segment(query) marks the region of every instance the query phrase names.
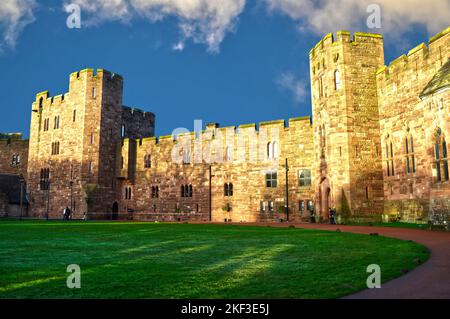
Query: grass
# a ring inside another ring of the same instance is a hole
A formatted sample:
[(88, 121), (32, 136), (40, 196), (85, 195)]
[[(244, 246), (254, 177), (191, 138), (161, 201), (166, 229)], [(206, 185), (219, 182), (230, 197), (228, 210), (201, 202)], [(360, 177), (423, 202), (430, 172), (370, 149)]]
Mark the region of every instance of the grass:
[[(213, 225), (87, 222), (0, 221), (0, 298), (335, 298), (365, 289), (367, 276), (366, 269), (369, 264), (377, 264), (381, 266), (383, 282), (399, 276), (426, 260), (429, 255), (427, 248), (415, 243), (377, 236), (289, 228)], [(81, 268), (81, 289), (67, 289), (66, 284), (67, 274), (66, 269), (69, 264), (78, 264)]]

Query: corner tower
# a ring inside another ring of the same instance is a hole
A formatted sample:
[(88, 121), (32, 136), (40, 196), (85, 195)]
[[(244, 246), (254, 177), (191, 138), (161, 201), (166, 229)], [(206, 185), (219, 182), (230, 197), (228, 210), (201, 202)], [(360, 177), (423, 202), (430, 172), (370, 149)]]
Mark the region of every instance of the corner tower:
[[(85, 69), (70, 75), (69, 93), (51, 97), (48, 91), (38, 93), (32, 107), (30, 134), (28, 175), (32, 214), (41, 217), (61, 217), (62, 210), (66, 207), (71, 207), (75, 217), (81, 217), (84, 212), (104, 210), (98, 205), (114, 200), (115, 193), (114, 189), (115, 165), (117, 154), (117, 147), (121, 137), (123, 80), (121, 76), (102, 70)], [(96, 200), (96, 193), (102, 193), (102, 201)]]
[(343, 218), (363, 216), (369, 219), (383, 213), (383, 180), (381, 160), (380, 132), (377, 93), (376, 70), (384, 64), (383, 37), (377, 34), (355, 33), (353, 37), (346, 31), (339, 31), (336, 38), (331, 33), (324, 37), (310, 52), (310, 66), (314, 131), (315, 166), (314, 171), (316, 198), (316, 210), (324, 219), (328, 219), (328, 208), (335, 207)]

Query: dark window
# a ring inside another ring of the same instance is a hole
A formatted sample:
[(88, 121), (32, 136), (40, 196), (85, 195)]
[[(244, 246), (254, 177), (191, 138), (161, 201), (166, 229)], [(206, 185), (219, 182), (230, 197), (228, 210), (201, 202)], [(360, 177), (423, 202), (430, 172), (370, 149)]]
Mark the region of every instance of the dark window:
[(299, 186), (311, 186), (311, 170), (307, 169), (299, 171)]
[(411, 135), (408, 140), (408, 137), (405, 138), (405, 142), (406, 162), (406, 168), (407, 174), (415, 173), (416, 171), (415, 163), (414, 146), (413, 138)]
[(314, 205), (312, 200), (309, 200), (307, 203), (307, 210), (311, 212), (314, 208)]
[(276, 188), (277, 186), (277, 172), (268, 172), (270, 173), (266, 173), (266, 187), (272, 188)]
[(152, 186), (151, 191), (152, 189), (152, 198), (159, 198), (159, 187), (157, 186)]
[(73, 122), (77, 121), (76, 120), (76, 110), (73, 110)]
[(45, 168), (40, 170), (40, 190), (48, 190), (49, 188), (50, 168)]
[(299, 203), (299, 210), (301, 214), (303, 214), (305, 210), (305, 202), (302, 200), (300, 200)]
[(436, 134), (435, 153), (436, 176), (437, 182), (449, 181), (449, 177), (448, 155), (448, 151), (446, 141), (441, 135), (441, 131), (439, 128), (437, 135)]
[(233, 196), (233, 184), (231, 183), (225, 183), (224, 186), (224, 196)]
[(58, 155), (60, 152), (60, 145), (59, 141), (57, 142), (53, 142), (51, 146), (52, 147), (52, 151), (51, 154), (54, 155)]
[(59, 129), (59, 116), (55, 116), (54, 119), (54, 129)]
[(144, 167), (147, 168), (151, 168), (151, 155), (145, 155), (144, 158)]
[(131, 187), (126, 187), (125, 190), (125, 199), (127, 200), (131, 200), (132, 196), (132, 191)]
[(386, 144), (386, 158), (387, 172), (387, 176), (394, 176), (395, 174), (394, 164), (393, 145), (391, 141), (389, 144)]

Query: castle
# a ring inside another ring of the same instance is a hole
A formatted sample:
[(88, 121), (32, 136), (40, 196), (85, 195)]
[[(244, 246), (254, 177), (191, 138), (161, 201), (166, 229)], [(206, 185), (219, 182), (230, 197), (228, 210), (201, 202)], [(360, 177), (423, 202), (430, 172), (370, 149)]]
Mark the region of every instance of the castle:
[[(309, 53), (312, 97), (312, 116), (229, 127), (221, 127), (215, 122), (193, 132), (181, 132), (168, 136), (154, 137), (156, 115), (122, 105), (123, 80), (121, 76), (102, 70), (87, 69), (70, 75), (70, 85), (68, 94), (51, 97), (47, 91), (37, 94), (33, 103), (29, 143), (16, 135), (0, 136), (1, 150), (0, 173), (24, 175), (26, 180), (30, 216), (60, 218), (64, 207), (71, 207), (75, 218), (82, 217), (85, 212), (92, 218), (182, 221), (246, 222), (284, 220), (295, 221), (310, 220), (312, 210), (318, 219), (327, 221), (329, 208), (336, 208), (340, 218), (359, 220), (400, 220), (414, 222), (425, 222), (430, 219), (450, 219), (450, 189), (447, 141), (450, 135), (450, 27), (430, 39), (429, 45), (421, 44), (385, 67), (383, 37), (377, 34), (340, 32), (326, 35)], [(20, 165), (8, 165), (19, 157)]]

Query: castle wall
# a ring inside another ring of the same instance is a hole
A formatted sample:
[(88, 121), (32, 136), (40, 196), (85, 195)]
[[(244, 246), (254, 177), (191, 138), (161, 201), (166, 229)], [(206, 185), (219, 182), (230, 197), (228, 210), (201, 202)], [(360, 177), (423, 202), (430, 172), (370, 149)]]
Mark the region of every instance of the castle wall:
[[(128, 179), (122, 182), (120, 209), (123, 213), (131, 209), (142, 218), (161, 218), (163, 214), (167, 219), (209, 220), (210, 166), (212, 175), (211, 182), (211, 221), (221, 222), (225, 221), (248, 222), (265, 220), (286, 219), (286, 214), (278, 208), (285, 206), (285, 159), (288, 158), (289, 172), (289, 182), (290, 220), (298, 220), (309, 217), (304, 203), (305, 211), (300, 215), (299, 201), (313, 200), (312, 187), (299, 187), (298, 171), (302, 169), (311, 169), (313, 160), (312, 129), (309, 118), (290, 119), (288, 128), (283, 121), (260, 123), (258, 131), (255, 124), (224, 128), (209, 125), (199, 139), (194, 132), (179, 135), (175, 142), (172, 136), (156, 138), (147, 138), (137, 143), (135, 183)], [(275, 160), (267, 160), (267, 144), (275, 140), (279, 146), (279, 157)], [(266, 188), (265, 174), (269, 171), (277, 172), (277, 188)], [(193, 191), (192, 197), (182, 197), (181, 192), (181, 185), (192, 185)], [(224, 196), (224, 183), (233, 183), (233, 196)], [(181, 153), (190, 148), (190, 163), (183, 163)], [(270, 202), (274, 204), (273, 213), (267, 208), (261, 212), (261, 202)], [(133, 195), (131, 200), (126, 200), (124, 196), (126, 187), (132, 187)], [(129, 142), (125, 140), (122, 153), (125, 157), (129, 152)], [(152, 187), (159, 187), (159, 198), (152, 198)], [(151, 155), (151, 167), (145, 167), (144, 157)], [(232, 155), (227, 157), (227, 146)], [(125, 158), (124, 168), (129, 167)], [(126, 177), (129, 173), (123, 172), (121, 176)]]
[[(28, 140), (22, 140), (22, 134), (0, 134), (0, 173), (9, 174), (22, 175), (25, 179), (27, 176), (28, 152)], [(17, 157), (18, 155), (21, 161), (17, 165), (13, 165), (13, 157)]]
[[(450, 57), (450, 27), (430, 40), (428, 46), (423, 43), (395, 60), (388, 66), (380, 68), (377, 73), (381, 135), (383, 154), (383, 163), (385, 208), (385, 213), (395, 217), (398, 216), (407, 221), (427, 221), (428, 213), (435, 211), (448, 213), (450, 205), (450, 186), (448, 182), (437, 183), (434, 159), (435, 134), (439, 127), (449, 141), (450, 131), (450, 94), (448, 90), (422, 99), (418, 96), (433, 77)], [(390, 148), (392, 142), (394, 157), (394, 175), (392, 175), (392, 164), (388, 176), (388, 158), (386, 154), (386, 147)], [(408, 174), (406, 139), (408, 139), (408, 152), (414, 154), (415, 173), (410, 155), (410, 170)], [(411, 140), (414, 148), (412, 153)]]
[(339, 31), (336, 36), (329, 34), (310, 51), (312, 105), (314, 124), (315, 170), (315, 194), (321, 215), (327, 220), (329, 207), (334, 207), (343, 215), (364, 216), (376, 218), (383, 212), (383, 197), (377, 95), (375, 71), (384, 64), (383, 41), (382, 36), (374, 34), (357, 33), (352, 37), (348, 31)]

